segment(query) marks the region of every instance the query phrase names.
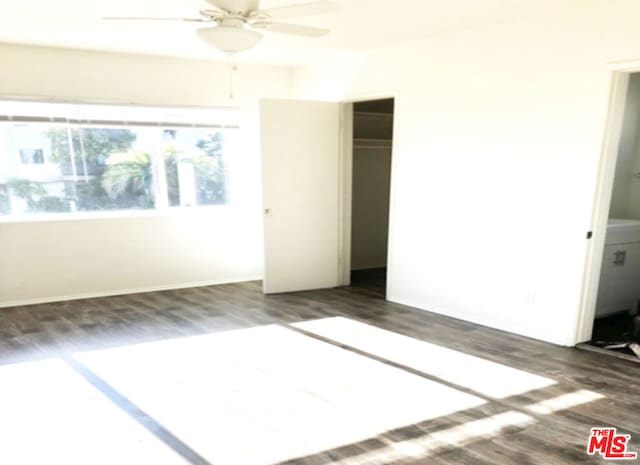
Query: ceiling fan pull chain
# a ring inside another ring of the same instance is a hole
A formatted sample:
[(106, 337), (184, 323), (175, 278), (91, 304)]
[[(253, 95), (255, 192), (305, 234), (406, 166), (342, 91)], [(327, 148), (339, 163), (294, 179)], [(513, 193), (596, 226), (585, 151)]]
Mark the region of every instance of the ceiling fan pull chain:
[(234, 53), (227, 53), (228, 61), (228, 66), (229, 88), (229, 99), (233, 101), (235, 97), (234, 92), (234, 72), (237, 71), (237, 65), (234, 59)]

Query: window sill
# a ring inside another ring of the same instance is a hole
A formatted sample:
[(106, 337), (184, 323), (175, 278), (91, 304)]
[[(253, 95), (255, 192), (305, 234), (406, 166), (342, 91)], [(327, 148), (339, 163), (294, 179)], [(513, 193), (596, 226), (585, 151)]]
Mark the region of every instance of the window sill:
[(34, 214), (11, 216), (0, 216), (0, 224), (40, 223), (44, 222), (48, 223), (76, 221), (88, 221), (97, 220), (149, 218), (182, 216), (196, 214), (203, 214), (215, 212), (220, 213), (230, 208), (230, 204), (189, 207), (175, 207), (158, 210), (134, 210), (90, 212), (73, 213), (43, 214)]

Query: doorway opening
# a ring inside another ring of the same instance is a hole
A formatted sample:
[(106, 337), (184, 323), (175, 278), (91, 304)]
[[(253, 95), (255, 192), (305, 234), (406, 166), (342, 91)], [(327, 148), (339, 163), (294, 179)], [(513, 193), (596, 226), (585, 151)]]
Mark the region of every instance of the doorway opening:
[(394, 113), (394, 98), (354, 102), (353, 107), (351, 186), (350, 282), (351, 286), (373, 292), (382, 298), (386, 298), (391, 171)]
[(626, 74), (627, 85), (618, 100), (619, 125), (616, 132), (619, 136), (610, 153), (609, 182), (602, 209), (608, 213), (602, 222), (606, 227), (600, 251), (601, 265), (597, 281), (597, 290), (591, 338), (589, 342), (579, 346), (640, 362), (640, 73)]

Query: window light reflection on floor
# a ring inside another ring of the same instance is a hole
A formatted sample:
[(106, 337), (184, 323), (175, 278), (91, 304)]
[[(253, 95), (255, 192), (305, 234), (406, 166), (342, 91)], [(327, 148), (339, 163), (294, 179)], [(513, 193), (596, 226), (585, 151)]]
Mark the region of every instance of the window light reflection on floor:
[(509, 428), (522, 427), (535, 423), (535, 419), (519, 412), (509, 411), (500, 414), (466, 423), (409, 440), (397, 442), (389, 445), (385, 448), (361, 454), (354, 458), (348, 458), (338, 461), (332, 462), (332, 465), (349, 465), (354, 463), (363, 464), (369, 463), (384, 464), (404, 463), (402, 459), (423, 459), (442, 449), (457, 447), (461, 447), (478, 440), (491, 438), (500, 434)]
[(143, 464), (166, 465), (189, 465), (185, 460), (115, 406), (61, 360), (47, 360), (43, 361), (0, 366), (0, 464), (7, 465), (63, 464), (68, 465), (138, 465)]
[[(281, 326), (271, 325), (81, 353), (65, 359), (0, 366), (0, 438), (0, 463), (14, 465), (52, 463), (105, 465), (124, 464), (185, 465), (186, 460), (124, 412), (122, 398), (143, 412), (206, 462), (217, 465), (271, 465), (376, 438), (384, 438), (382, 447), (339, 463), (390, 463), (406, 458), (419, 460), (444, 450), (502, 434), (511, 427), (525, 427), (555, 412), (604, 398), (584, 389), (516, 408), (508, 407), (362, 355)], [(502, 382), (514, 395), (548, 385), (553, 381), (499, 364), (342, 318), (309, 322), (299, 325), (358, 348), (369, 347), (379, 355), (469, 388), (506, 396), (507, 388), (497, 389), (493, 383)], [(430, 421), (465, 411), (456, 418), (459, 424), (409, 440), (394, 441), (385, 433), (414, 425), (433, 425)], [(87, 372), (122, 397), (119, 402), (98, 383), (87, 383)], [(489, 383), (475, 383), (473, 375), (500, 376)], [(438, 355), (453, 367), (434, 362)], [(472, 377), (461, 376), (464, 368)]]
[(438, 345), (426, 342), (343, 317), (333, 317), (294, 324), (295, 327), (408, 367), (493, 398), (503, 398), (550, 386), (556, 383), (554, 380)]
[(273, 325), (86, 353), (75, 355), (77, 359), (213, 464), (266, 465), (316, 453), (368, 439), (386, 431), (473, 408), (486, 403), (483, 399), (306, 336), (289, 329)]
[(541, 415), (547, 415), (558, 411), (567, 409), (601, 399), (605, 398), (605, 396), (601, 394), (586, 390), (577, 391), (558, 396), (554, 398), (546, 400), (527, 406), (525, 410)]

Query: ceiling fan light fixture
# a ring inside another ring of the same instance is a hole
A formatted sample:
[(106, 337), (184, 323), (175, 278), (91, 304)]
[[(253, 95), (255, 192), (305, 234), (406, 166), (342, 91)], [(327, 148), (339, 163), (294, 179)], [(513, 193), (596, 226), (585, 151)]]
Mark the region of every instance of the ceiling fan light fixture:
[(251, 30), (239, 27), (219, 25), (220, 26), (201, 28), (197, 30), (198, 37), (208, 45), (227, 54), (235, 54), (249, 49), (254, 47), (262, 40), (263, 36), (261, 33)]

